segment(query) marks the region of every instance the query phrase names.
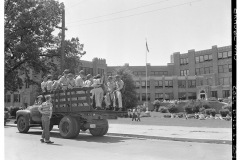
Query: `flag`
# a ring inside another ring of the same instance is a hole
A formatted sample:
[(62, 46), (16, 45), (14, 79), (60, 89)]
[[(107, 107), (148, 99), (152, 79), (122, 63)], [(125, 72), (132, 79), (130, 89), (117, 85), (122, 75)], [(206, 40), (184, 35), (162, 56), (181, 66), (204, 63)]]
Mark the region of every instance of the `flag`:
[(147, 41), (146, 42), (146, 50), (149, 52)]

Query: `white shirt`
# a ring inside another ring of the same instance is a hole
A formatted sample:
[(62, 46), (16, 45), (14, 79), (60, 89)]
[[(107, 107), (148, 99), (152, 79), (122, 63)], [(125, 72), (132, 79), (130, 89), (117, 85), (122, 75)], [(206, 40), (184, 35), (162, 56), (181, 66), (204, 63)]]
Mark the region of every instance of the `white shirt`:
[(78, 76), (77, 77), (75, 80), (76, 87), (84, 87), (84, 85), (85, 87), (84, 82), (81, 76), (80, 75)]
[(41, 84), (41, 88), (43, 92), (45, 92), (45, 88), (47, 88), (47, 82), (44, 82), (44, 80)]
[(124, 83), (121, 79), (120, 81), (116, 81), (116, 89), (120, 91), (123, 87), (124, 85)]
[(46, 86), (47, 86), (47, 90), (50, 91), (52, 88), (53, 83), (52, 80), (48, 80)]

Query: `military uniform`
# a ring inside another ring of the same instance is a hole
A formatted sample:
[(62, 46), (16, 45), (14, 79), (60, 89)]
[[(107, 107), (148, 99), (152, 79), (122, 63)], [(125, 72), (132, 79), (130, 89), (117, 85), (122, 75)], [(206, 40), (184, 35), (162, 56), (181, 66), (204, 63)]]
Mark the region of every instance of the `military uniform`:
[(121, 80), (120, 80), (115, 82), (116, 86), (116, 89), (114, 93), (115, 93), (114, 100), (114, 108), (116, 108), (116, 99), (118, 99), (118, 106), (121, 110), (123, 106), (122, 105), (122, 98), (121, 89), (123, 88), (124, 84), (125, 83)]

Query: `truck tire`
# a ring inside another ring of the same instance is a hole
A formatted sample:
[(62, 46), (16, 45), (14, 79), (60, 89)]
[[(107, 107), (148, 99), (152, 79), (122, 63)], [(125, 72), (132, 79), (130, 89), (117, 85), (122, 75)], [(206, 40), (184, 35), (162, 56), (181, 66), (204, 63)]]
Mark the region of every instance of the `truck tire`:
[(80, 132), (80, 125), (76, 118), (74, 118), (75, 130), (75, 131), (72, 136), (71, 138), (75, 138), (78, 137), (78, 136)]
[(76, 119), (70, 116), (64, 116), (61, 120), (59, 124), (59, 127), (60, 135), (64, 138), (70, 139), (71, 138), (76, 134)]
[(17, 123), (17, 127), (20, 133), (27, 133), (30, 127), (29, 126), (29, 122), (27, 118), (23, 116), (22, 116), (18, 118)]
[(109, 126), (108, 125), (108, 121), (105, 119), (103, 120), (106, 125), (105, 127), (99, 128), (93, 128), (89, 129), (90, 133), (94, 136), (101, 136), (105, 135), (108, 131)]

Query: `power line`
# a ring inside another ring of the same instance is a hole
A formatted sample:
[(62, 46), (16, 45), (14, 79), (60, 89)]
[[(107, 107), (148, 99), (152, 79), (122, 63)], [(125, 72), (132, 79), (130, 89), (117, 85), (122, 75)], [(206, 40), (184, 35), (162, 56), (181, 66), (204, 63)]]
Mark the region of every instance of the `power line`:
[(116, 14), (125, 12), (138, 9), (141, 8), (154, 5), (167, 1), (170, 1), (168, 0), (165, 0), (158, 2), (145, 5), (133, 8), (131, 8), (129, 9), (116, 12), (103, 15), (89, 18), (83, 19), (73, 22), (69, 22), (69, 24), (76, 23), (83, 21), (85, 21), (98, 18), (104, 17)]
[(154, 12), (168, 9), (173, 8), (179, 7), (184, 5), (189, 4), (195, 3), (203, 0), (194, 0), (196, 1), (191, 1), (184, 3), (172, 6), (159, 9), (149, 11), (143, 12), (137, 14), (127, 15), (129, 16), (124, 16), (116, 18), (108, 19), (100, 21), (93, 22), (89, 23), (83, 23), (78, 25), (74, 25), (76, 26), (87, 25), (99, 23), (103, 22), (116, 20), (120, 19), (127, 18), (140, 15)]

